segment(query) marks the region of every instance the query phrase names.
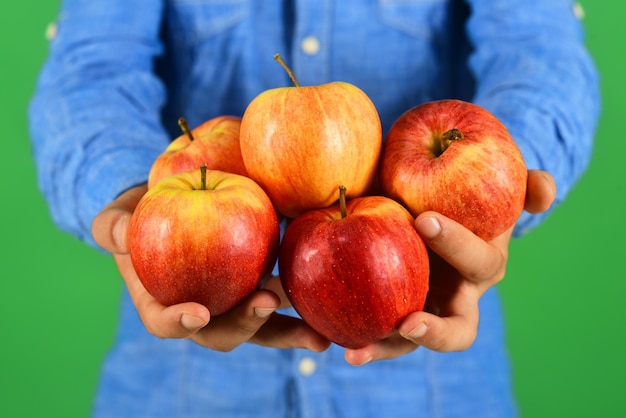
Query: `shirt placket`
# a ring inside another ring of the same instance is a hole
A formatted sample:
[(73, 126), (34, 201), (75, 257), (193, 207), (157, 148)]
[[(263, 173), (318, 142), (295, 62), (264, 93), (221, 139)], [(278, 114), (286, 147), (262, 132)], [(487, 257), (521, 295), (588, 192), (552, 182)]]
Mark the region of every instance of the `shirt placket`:
[[(314, 1), (296, 0), (295, 19), (290, 65), (302, 86), (317, 85), (331, 81), (330, 76), (330, 40), (333, 15), (332, 0), (320, 0)], [(312, 418), (328, 416), (332, 416), (332, 406), (328, 394), (331, 390), (328, 370), (329, 352), (317, 353), (298, 349), (294, 354), (291, 367), (293, 375), (295, 400), (295, 415), (299, 418)]]
[(294, 386), (294, 416), (298, 418), (313, 418), (334, 416), (333, 408), (331, 398), (328, 394), (332, 392), (331, 381), (329, 373), (332, 349), (321, 353), (314, 353), (307, 350), (300, 350), (294, 351), (291, 368), (292, 370)]
[(294, 29), (294, 34), (291, 66), (295, 73), (301, 85), (315, 85), (330, 82), (330, 46), (331, 28), (333, 16), (333, 5), (331, 0), (318, 0), (314, 2), (302, 0), (297, 0), (297, 4), (295, 16), (296, 22)]

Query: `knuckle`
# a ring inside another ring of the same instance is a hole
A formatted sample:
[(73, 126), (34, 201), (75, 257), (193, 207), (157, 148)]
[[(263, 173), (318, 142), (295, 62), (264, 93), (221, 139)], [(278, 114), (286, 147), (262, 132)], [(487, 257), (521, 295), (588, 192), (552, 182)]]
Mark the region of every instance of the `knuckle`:
[(506, 272), (506, 261), (504, 258), (500, 258), (495, 262), (488, 260), (482, 265), (478, 266), (475, 270), (468, 272), (466, 278), (477, 283), (485, 282), (491, 285), (498, 283), (504, 279)]
[(447, 344), (446, 340), (443, 336), (439, 336), (431, 339), (428, 344), (428, 347), (432, 350), (438, 352), (443, 352), (450, 351), (446, 349)]
[(477, 336), (477, 331), (475, 328), (469, 331), (468, 331), (460, 343), (459, 346), (456, 351), (464, 351), (468, 349), (473, 345), (476, 340)]
[(478, 329), (478, 324), (476, 323), (464, 321), (458, 323), (448, 330), (448, 332), (436, 332), (429, 336), (427, 347), (433, 351), (445, 353), (446, 352), (458, 352), (467, 350), (473, 345), (477, 337)]
[(504, 266), (502, 266), (495, 274), (493, 279), (494, 283), (498, 283), (502, 281), (506, 275), (506, 267)]
[(173, 337), (166, 330), (163, 325), (159, 323), (159, 321), (155, 320), (155, 316), (151, 312), (149, 303), (144, 303), (137, 306), (137, 310), (141, 321), (143, 323), (144, 327), (149, 334), (161, 339), (169, 338)]
[(242, 340), (246, 341), (250, 339), (251, 337), (255, 335), (259, 328), (258, 324), (256, 324), (245, 322), (238, 325), (235, 330), (235, 334)]
[(147, 321), (143, 320), (144, 326), (149, 334), (150, 334), (161, 339), (163, 339), (167, 337), (160, 327), (156, 326), (149, 321)]

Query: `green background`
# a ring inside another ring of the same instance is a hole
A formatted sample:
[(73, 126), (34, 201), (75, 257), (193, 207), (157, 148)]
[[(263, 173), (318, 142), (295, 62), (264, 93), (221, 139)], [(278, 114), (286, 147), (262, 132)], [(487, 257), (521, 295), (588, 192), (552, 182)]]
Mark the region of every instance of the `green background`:
[[(626, 37), (626, 26), (622, 24), (626, 7), (623, 2), (605, 0), (583, 1), (588, 44), (602, 75), (603, 109), (594, 155), (589, 170), (568, 198), (540, 228), (512, 244), (508, 273), (501, 286), (504, 295), (515, 387), (523, 417), (626, 417), (623, 391), (626, 386), (626, 363), (624, 351), (626, 325), (624, 237), (626, 233), (624, 187), (626, 144), (621, 125), (625, 121), (624, 106), (626, 64), (622, 43)], [(0, 228), (2, 238), (0, 292), (1, 343), (0, 348), (0, 417), (88, 417), (100, 363), (113, 339), (121, 281), (110, 259), (56, 229), (52, 224), (45, 204), (37, 189), (27, 130), (26, 105), (33, 91), (35, 78), (46, 53), (45, 28), (56, 17), (58, 1), (25, 0), (4, 5), (0, 18), (0, 124), (4, 129), (2, 162), (0, 166), (1, 205)]]

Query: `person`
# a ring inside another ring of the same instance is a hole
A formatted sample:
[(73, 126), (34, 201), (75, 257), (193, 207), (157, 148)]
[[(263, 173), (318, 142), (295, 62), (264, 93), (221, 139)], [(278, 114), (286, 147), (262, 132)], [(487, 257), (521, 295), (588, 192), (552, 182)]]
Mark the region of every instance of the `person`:
[[(48, 58), (41, 71), (29, 111), (33, 151), (40, 186), (56, 225), (92, 246), (110, 252), (125, 283), (116, 340), (103, 365), (93, 412), (94, 417), (396, 417), (507, 417), (516, 415), (500, 302), (495, 285), (505, 276), (510, 241), (537, 226), (564, 200), (588, 165), (599, 108), (598, 74), (584, 43), (584, 33), (577, 6), (569, 0), (307, 1), (63, 0)], [(276, 276), (230, 312), (212, 318), (206, 307), (193, 303), (162, 307), (141, 285), (130, 262), (125, 237), (129, 217), (144, 191), (150, 165), (178, 133), (177, 119), (183, 115), (193, 127), (216, 115), (242, 115), (249, 101), (266, 89), (290, 85), (290, 80), (272, 57), (279, 52), (305, 86), (339, 80), (358, 85), (376, 103), (385, 133), (402, 112), (420, 103), (449, 97), (472, 101), (491, 111), (506, 125), (522, 151), (529, 170), (526, 209), (513, 229), (486, 243), (460, 225), (435, 212), (418, 215), (414, 225), (432, 251), (430, 311), (409, 314), (393, 337), (359, 349), (344, 349), (326, 340), (303, 323), (289, 306)]]

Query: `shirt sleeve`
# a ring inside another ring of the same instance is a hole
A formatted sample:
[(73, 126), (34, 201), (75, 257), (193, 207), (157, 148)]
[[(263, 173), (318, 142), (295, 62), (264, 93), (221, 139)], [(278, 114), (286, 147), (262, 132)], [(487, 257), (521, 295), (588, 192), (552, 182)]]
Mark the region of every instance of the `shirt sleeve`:
[[(523, 0), (495, 1), (470, 0), (470, 17), (468, 23), (468, 35), (473, 47), (470, 64), (477, 83), (475, 102), (490, 110), (505, 124), (520, 147), (528, 168), (546, 170), (554, 176), (557, 186), (557, 198), (554, 206), (561, 203), (587, 167), (592, 153), (592, 147), (599, 110), (599, 78), (593, 62), (584, 45), (584, 36), (582, 24), (571, 0)], [(519, 236), (542, 221), (548, 214), (532, 215), (524, 212), (516, 225), (515, 235)]]
[(29, 119), (33, 154), (37, 169), (38, 184), (48, 204), (53, 220), (59, 227), (91, 245), (96, 246), (90, 232), (94, 216), (124, 190), (146, 181), (149, 168), (157, 155), (163, 151), (170, 139), (160, 124), (160, 111), (165, 99), (164, 87), (153, 71), (154, 61), (163, 48), (158, 39), (162, 7), (161, 0), (118, 0), (98, 1), (64, 0), (57, 23), (57, 33), (50, 45), (49, 56), (42, 69), (29, 109)]

